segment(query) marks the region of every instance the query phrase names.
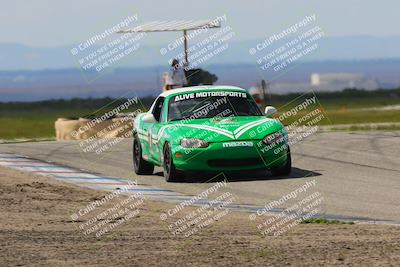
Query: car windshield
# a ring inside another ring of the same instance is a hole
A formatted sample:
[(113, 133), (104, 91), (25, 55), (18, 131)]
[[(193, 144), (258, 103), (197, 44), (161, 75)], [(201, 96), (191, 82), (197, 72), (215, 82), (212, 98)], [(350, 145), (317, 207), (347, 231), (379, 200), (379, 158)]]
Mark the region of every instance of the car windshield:
[(245, 116), (262, 116), (262, 113), (250, 95), (244, 92), (231, 92), (221, 91), (219, 92), (202, 92), (190, 93), (174, 96), (169, 100), (168, 117), (168, 121), (174, 121), (188, 119), (196, 119), (218, 117)]

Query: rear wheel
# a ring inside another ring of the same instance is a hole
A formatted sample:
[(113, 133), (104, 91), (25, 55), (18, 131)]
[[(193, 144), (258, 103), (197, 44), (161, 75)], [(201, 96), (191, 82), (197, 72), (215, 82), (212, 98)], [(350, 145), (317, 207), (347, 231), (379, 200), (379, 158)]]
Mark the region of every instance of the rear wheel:
[(176, 170), (175, 166), (173, 162), (172, 152), (171, 147), (169, 143), (164, 144), (163, 154), (163, 158), (164, 176), (166, 181), (169, 182), (177, 182), (182, 180), (184, 175), (183, 176), (183, 172)]
[(285, 165), (284, 165), (280, 167), (271, 169), (273, 176), (286, 176), (290, 174), (291, 172), (291, 157), (290, 148), (288, 148), (287, 153), (287, 159)]
[(142, 150), (139, 139), (136, 134), (133, 143), (133, 160), (134, 170), (136, 174), (140, 175), (153, 174), (154, 169), (154, 165), (144, 160), (142, 156)]

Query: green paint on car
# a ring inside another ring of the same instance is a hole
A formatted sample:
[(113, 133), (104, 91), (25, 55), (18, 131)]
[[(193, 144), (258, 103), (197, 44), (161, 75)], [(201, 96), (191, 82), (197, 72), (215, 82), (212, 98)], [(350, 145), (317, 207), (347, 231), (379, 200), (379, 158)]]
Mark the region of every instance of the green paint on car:
[(163, 93), (155, 100), (148, 112), (138, 114), (134, 122), (134, 138), (133, 149), (134, 167), (137, 174), (152, 174), (155, 166), (162, 166), (164, 170), (164, 175), (167, 181), (180, 181), (186, 171), (223, 172), (270, 169), (274, 175), (289, 175), (291, 168), (291, 159), (287, 132), (282, 124), (277, 120), (267, 117), (276, 110), (270, 107), (266, 115), (262, 113), (254, 101), (244, 88), (228, 86), (199, 86), (171, 90)]

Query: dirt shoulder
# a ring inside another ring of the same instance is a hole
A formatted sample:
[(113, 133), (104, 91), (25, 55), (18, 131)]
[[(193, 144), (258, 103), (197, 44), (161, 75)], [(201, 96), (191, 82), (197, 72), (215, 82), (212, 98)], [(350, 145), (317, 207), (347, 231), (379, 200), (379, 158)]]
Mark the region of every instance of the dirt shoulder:
[[(137, 206), (140, 212), (123, 223), (117, 225), (118, 220), (103, 222), (116, 225), (112, 230), (98, 237), (94, 233), (86, 234), (79, 227), (86, 219), (80, 218), (75, 223), (70, 217), (93, 201), (100, 199), (108, 193), (89, 190), (41, 176), (4, 168), (0, 168), (0, 203), (1, 209), (0, 234), (0, 266), (190, 266), (266, 266), (289, 265), (303, 266), (318, 265), (380, 266), (397, 265), (400, 260), (400, 227), (379, 225), (332, 225), (300, 224), (278, 237), (263, 237), (257, 230), (257, 225), (249, 220), (248, 213), (234, 212), (228, 214), (218, 221), (187, 237), (172, 234), (168, 227), (168, 222), (160, 221), (160, 213), (175, 206), (171, 204), (145, 200), (142, 204)], [(119, 196), (96, 209), (96, 215), (129, 197), (124, 196)], [(190, 213), (194, 208), (185, 208), (183, 213)]]

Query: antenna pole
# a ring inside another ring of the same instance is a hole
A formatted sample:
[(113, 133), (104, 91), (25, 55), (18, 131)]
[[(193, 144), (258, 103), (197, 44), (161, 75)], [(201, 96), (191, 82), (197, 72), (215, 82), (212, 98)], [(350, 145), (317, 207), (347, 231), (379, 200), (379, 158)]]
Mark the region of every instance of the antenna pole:
[(187, 40), (187, 31), (185, 30), (183, 30), (184, 42), (184, 49), (185, 61), (184, 65), (187, 66), (189, 66), (188, 57), (188, 49), (187, 45), (188, 47)]

